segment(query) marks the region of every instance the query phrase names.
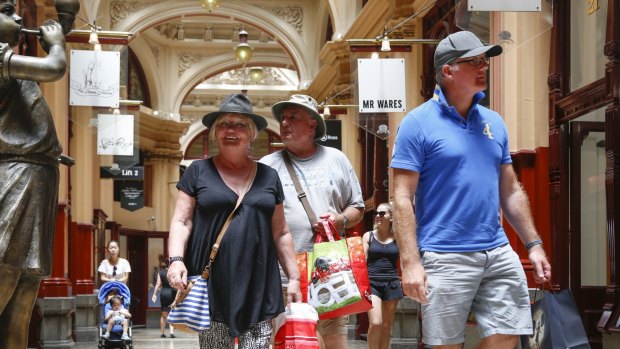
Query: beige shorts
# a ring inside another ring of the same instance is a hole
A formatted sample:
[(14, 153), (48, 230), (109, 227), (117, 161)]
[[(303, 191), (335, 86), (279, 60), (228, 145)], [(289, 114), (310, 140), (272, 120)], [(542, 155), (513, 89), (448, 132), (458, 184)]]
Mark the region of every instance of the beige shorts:
[(348, 323), (348, 316), (343, 316), (345, 317), (340, 317), (331, 319), (323, 320), (319, 320), (317, 324), (317, 331), (321, 336), (342, 335), (348, 335), (348, 329), (347, 327)]

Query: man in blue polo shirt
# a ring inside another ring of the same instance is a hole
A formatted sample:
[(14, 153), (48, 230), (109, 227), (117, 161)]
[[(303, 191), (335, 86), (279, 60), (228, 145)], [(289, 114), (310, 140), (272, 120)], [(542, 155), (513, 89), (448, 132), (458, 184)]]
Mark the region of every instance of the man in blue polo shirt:
[[(463, 31), (449, 35), (438, 44), (434, 58), (437, 84), (433, 98), (408, 113), (401, 123), (396, 138), (391, 166), (394, 170), (394, 222), (397, 240), (401, 253), (404, 292), (422, 304), (423, 326), (423, 341), (435, 348), (461, 348), (464, 338), (466, 320), (470, 311), (475, 313), (482, 340), (478, 348), (515, 348), (520, 334), (531, 334), (532, 326), (526, 277), (518, 256), (512, 249), (500, 222), (500, 207), (527, 247), (534, 270), (534, 281), (541, 283), (550, 280), (551, 269), (532, 219), (528, 200), (513, 170), (506, 127), (500, 115), (478, 104), (486, 87), (489, 58), (503, 53), (500, 45), (484, 45), (472, 32)], [(414, 217), (412, 203), (414, 194), (416, 208)]]

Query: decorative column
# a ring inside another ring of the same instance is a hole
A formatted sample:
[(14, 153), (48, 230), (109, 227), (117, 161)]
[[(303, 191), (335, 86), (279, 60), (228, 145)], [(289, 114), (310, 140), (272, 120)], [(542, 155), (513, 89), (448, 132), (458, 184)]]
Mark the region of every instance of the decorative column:
[(94, 291), (94, 267), (92, 262), (93, 258), (93, 225), (73, 222), (71, 224), (69, 244), (69, 274), (74, 286), (75, 302), (76, 307), (75, 322), (73, 329), (76, 342), (84, 342), (96, 340), (98, 335), (97, 322), (98, 299)]

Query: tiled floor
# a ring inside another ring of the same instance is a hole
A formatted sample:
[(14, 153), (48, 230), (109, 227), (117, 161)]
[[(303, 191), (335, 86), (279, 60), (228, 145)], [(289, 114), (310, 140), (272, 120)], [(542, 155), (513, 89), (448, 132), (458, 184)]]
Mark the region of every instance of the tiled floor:
[[(179, 331), (175, 332), (176, 338), (173, 339), (168, 337), (164, 338), (160, 338), (160, 333), (158, 329), (154, 328), (133, 328), (133, 346), (137, 349), (143, 348), (154, 349), (181, 349), (198, 348), (198, 340), (196, 334), (192, 334), (180, 332)], [(96, 349), (98, 344), (97, 342), (83, 342), (81, 343), (77, 343), (71, 348), (76, 349)], [(349, 349), (358, 349), (367, 348), (366, 342), (362, 341), (349, 341)]]

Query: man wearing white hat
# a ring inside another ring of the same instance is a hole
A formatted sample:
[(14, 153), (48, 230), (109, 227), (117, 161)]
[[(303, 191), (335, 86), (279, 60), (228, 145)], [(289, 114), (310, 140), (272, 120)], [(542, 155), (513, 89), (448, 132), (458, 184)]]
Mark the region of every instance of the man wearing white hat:
[[(482, 341), (477, 348), (511, 349), (516, 346), (520, 335), (533, 333), (526, 277), (518, 256), (512, 249), (500, 222), (500, 208), (525, 245), (534, 269), (534, 281), (541, 283), (550, 280), (551, 269), (532, 219), (527, 198), (513, 170), (506, 127), (500, 115), (478, 104), (486, 90), (489, 58), (503, 53), (500, 45), (485, 45), (471, 32), (463, 31), (449, 35), (438, 44), (434, 57), (437, 84), (433, 98), (411, 111), (403, 120), (397, 133), (391, 166), (394, 170), (394, 222), (397, 242), (401, 252), (403, 291), (422, 304), (423, 342), (437, 348), (461, 348), (464, 341), (465, 325), (470, 310), (475, 314)], [(416, 206), (415, 215), (411, 204), (415, 194)]]
[[(280, 136), (287, 149), (264, 156), (260, 161), (276, 169), (279, 174), (285, 193), (284, 207), (286, 220), (294, 241), (295, 250), (298, 252), (312, 250), (315, 234), (323, 233), (322, 225), (316, 222), (330, 219), (343, 234), (345, 228), (354, 226), (363, 218), (364, 204), (358, 179), (349, 161), (343, 153), (337, 149), (316, 144), (315, 141), (324, 137), (326, 130), (325, 122), (317, 110), (318, 104), (312, 97), (305, 95), (292, 95), (289, 100), (274, 104), (272, 108), (273, 115), (280, 123)], [(347, 317), (319, 321), (317, 330), (322, 337), (322, 348), (337, 349), (347, 348)], [(283, 158), (285, 152), (290, 157), (293, 168), (312, 209), (318, 216), (315, 221), (311, 222), (301, 202)]]

